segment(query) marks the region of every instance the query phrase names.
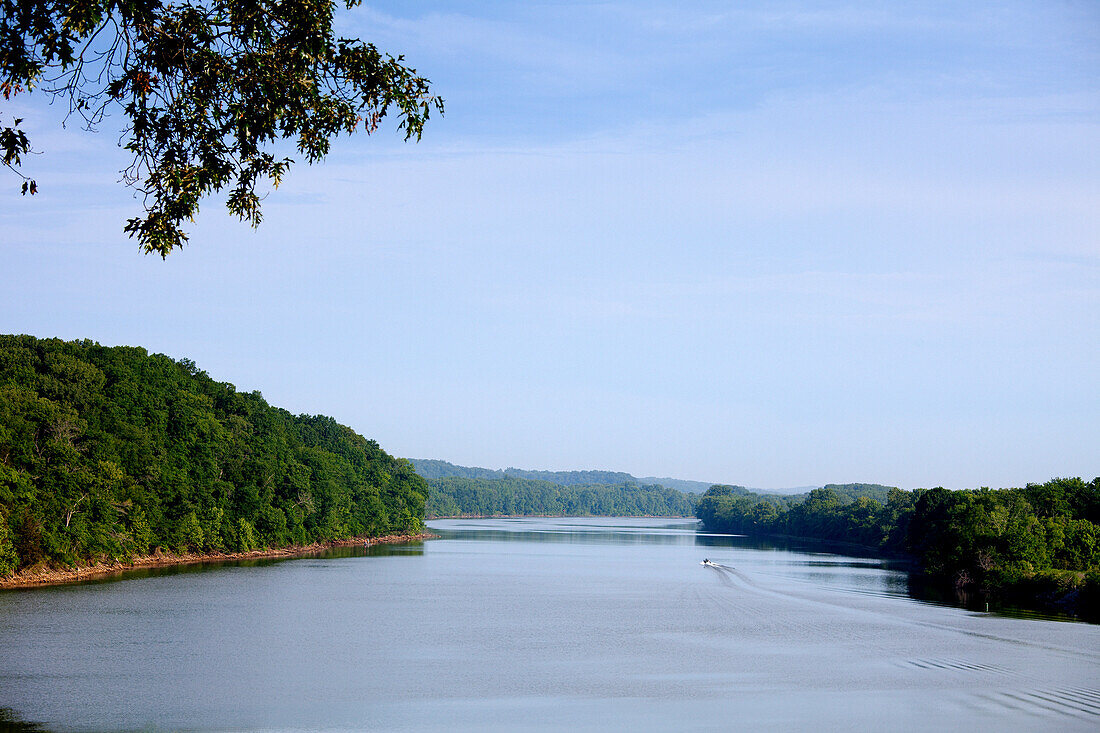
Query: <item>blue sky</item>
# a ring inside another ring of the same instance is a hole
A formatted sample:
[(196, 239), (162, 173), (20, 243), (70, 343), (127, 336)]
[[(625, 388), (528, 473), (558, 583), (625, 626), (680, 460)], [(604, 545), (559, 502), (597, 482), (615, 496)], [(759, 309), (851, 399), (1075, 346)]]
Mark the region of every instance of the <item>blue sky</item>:
[(339, 17), (343, 31), (405, 56), (446, 100), (446, 117), (431, 121), (421, 144), (404, 144), (393, 130), (338, 140), (324, 165), (297, 167), (264, 204), (265, 223), (255, 231), (225, 215), (221, 200), (207, 200), (187, 248), (163, 261), (141, 255), (120, 230), (139, 205), (116, 180), (124, 164), (110, 120), (96, 136), (60, 127), (61, 110), (31, 95), (17, 101), (40, 151), (27, 165), (43, 190), (34, 199), (19, 198), (14, 178), (0, 192), (0, 331), (134, 345), (195, 361), (210, 374), (295, 412), (331, 414), (397, 455), (492, 467), (613, 470), (769, 487), (869, 480), (902, 486), (1011, 486), (1061, 475), (1100, 475), (1100, 6), (1090, 2), (948, 3), (394, 3), (371, 3)]

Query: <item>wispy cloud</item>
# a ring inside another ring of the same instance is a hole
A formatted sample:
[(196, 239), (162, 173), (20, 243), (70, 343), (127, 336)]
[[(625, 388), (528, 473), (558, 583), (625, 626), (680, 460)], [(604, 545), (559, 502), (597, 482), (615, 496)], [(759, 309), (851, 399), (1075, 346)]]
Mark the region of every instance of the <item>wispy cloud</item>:
[(432, 74), (447, 78), (445, 67), (456, 65), (479, 68), (486, 76), (475, 81), (481, 86), (535, 85), (544, 93), (575, 92), (614, 85), (623, 72), (638, 65), (637, 59), (613, 48), (572, 38), (551, 28), (541, 29), (538, 25), (510, 19), (486, 18), (460, 13), (429, 12), (410, 17), (400, 17), (365, 8), (362, 13), (349, 14), (346, 20), (349, 32), (378, 41), (380, 46), (405, 50), (411, 60), (417, 52), (439, 60)]

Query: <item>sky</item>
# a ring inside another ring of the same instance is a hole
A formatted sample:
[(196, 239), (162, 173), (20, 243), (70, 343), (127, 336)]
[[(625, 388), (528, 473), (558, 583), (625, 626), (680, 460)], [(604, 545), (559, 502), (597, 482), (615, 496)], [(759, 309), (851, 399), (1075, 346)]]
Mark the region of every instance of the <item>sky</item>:
[(391, 128), (338, 140), (323, 165), (299, 164), (264, 202), (264, 224), (254, 230), (225, 213), (224, 198), (206, 199), (185, 249), (166, 258), (142, 255), (121, 229), (141, 205), (119, 181), (118, 114), (91, 135), (35, 95), (21, 96), (0, 113), (21, 116), (37, 151), (24, 166), (41, 187), (36, 197), (19, 197), (16, 177), (0, 180), (0, 332), (140, 346), (181, 359), (291, 412), (332, 415), (396, 455), (495, 468), (598, 469), (772, 488), (862, 481), (909, 487), (1014, 487), (1059, 476), (1100, 476), (1100, 6), (1094, 2), (653, 2), (369, 2), (338, 17), (339, 30), (398, 55), (429, 79), (447, 106), (414, 145)]

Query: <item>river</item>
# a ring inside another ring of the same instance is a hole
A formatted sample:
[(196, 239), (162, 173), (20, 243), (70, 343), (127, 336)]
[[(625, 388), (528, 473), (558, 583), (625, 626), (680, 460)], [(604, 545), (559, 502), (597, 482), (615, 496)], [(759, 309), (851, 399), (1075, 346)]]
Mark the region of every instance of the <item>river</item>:
[(529, 519), (430, 521), (439, 538), (424, 543), (335, 551), (325, 557), (146, 572), (120, 580), (0, 593), (0, 722), (0, 730), (34, 723), (47, 730), (368, 730), (393, 731), (572, 730), (940, 730), (1015, 731), (1100, 729), (1100, 626), (970, 611), (911, 599), (905, 574), (878, 561), (762, 545), (742, 538), (701, 534), (691, 519)]

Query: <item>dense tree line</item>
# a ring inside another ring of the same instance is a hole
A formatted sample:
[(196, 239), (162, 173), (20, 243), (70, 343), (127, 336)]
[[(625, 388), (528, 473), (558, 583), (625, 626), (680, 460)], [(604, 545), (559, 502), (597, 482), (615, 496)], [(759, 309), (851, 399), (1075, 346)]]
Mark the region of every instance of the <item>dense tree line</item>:
[[(863, 536), (865, 522), (854, 518), (864, 516), (872, 503), (886, 504), (897, 489), (877, 484), (831, 484), (804, 494), (785, 495), (775, 494), (759, 494), (740, 486), (714, 485), (704, 493), (697, 505), (695, 514), (709, 529), (740, 534), (788, 534), (878, 546), (878, 536)], [(846, 507), (851, 516), (843, 519), (830, 513), (828, 522), (820, 516), (822, 506)]]
[(692, 516), (697, 496), (664, 487), (630, 482), (611, 484), (563, 485), (546, 481), (507, 476), (496, 478), (466, 478), (452, 477), (429, 479), (430, 493), (426, 511), (428, 517), (457, 516), (490, 516), (501, 515), (528, 516), (543, 515), (566, 516)]
[(43, 561), (58, 565), (75, 565), (102, 558), (123, 558), (163, 551), (231, 551), (420, 530), (427, 487), (408, 462), (388, 456), (378, 445), (328, 417), (291, 414), (267, 404), (258, 392), (241, 393), (229, 383), (216, 382), (187, 359), (178, 361), (134, 347), (104, 347), (89, 341), (40, 340), (29, 336), (0, 336), (0, 577)]
[(777, 502), (770, 497), (732, 491), (730, 487), (715, 486), (704, 494), (695, 510), (708, 530), (753, 535), (785, 535), (859, 544), (888, 554), (910, 554), (929, 577), (964, 588), (1022, 594), (1079, 590), (1090, 595), (1100, 592), (1100, 477), (1088, 483), (1079, 478), (1063, 478), (1012, 489), (889, 491), (884, 502), (865, 497), (847, 499), (830, 488), (814, 490), (797, 502)]

